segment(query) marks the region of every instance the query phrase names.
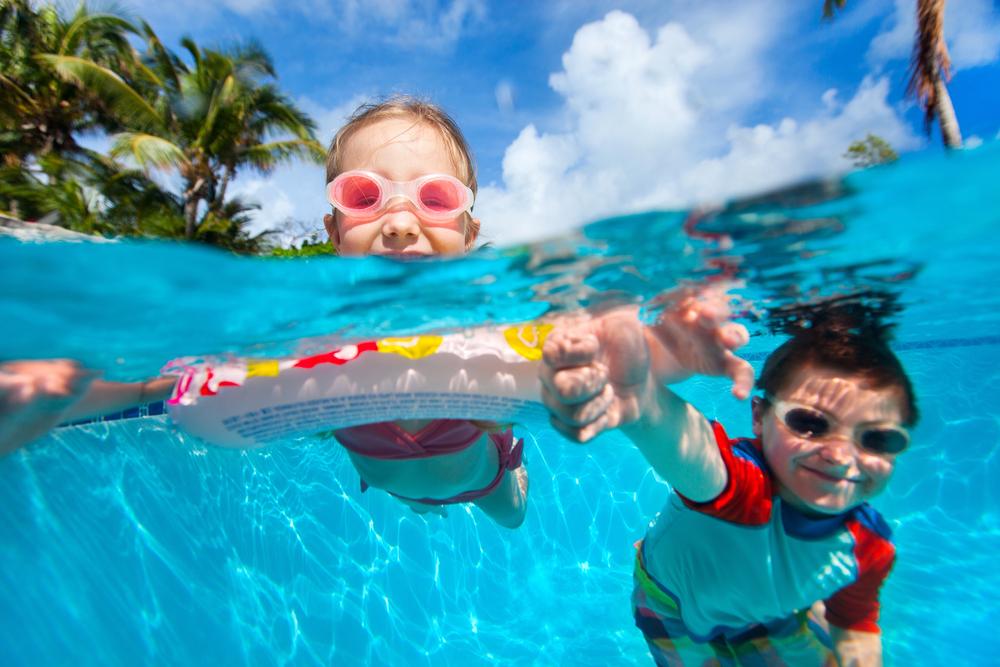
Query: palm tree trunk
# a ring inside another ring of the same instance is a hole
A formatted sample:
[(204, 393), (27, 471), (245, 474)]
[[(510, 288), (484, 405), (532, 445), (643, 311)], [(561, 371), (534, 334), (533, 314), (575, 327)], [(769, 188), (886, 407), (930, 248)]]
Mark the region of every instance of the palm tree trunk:
[(199, 204), (203, 196), (203, 190), (205, 182), (204, 178), (198, 178), (184, 193), (185, 238), (189, 240), (193, 239), (196, 231), (197, 213)]
[(224, 173), (219, 187), (216, 194), (214, 205), (217, 211), (223, 208), (225, 201), (225, 197), (228, 185), (232, 177), (233, 169), (229, 167), (227, 167)]
[(962, 143), (961, 133), (952, 103), (944, 81), (939, 76), (935, 83), (935, 113), (940, 126), (944, 145), (949, 149), (961, 147)]
[(185, 238), (189, 240), (193, 239), (195, 230), (197, 211), (199, 199), (193, 197), (186, 200), (184, 206), (185, 230)]

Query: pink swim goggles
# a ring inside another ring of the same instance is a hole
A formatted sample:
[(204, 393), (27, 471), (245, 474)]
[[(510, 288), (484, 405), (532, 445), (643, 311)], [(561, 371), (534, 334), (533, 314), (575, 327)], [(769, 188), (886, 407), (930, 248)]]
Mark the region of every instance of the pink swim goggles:
[(372, 172), (357, 170), (343, 172), (327, 185), (327, 194), (329, 202), (344, 214), (352, 217), (373, 218), (380, 214), (395, 197), (405, 197), (418, 209), (420, 217), (433, 222), (448, 223), (471, 209), (474, 203), (474, 195), (471, 189), (455, 177), (444, 174), (431, 174), (406, 182), (392, 181)]

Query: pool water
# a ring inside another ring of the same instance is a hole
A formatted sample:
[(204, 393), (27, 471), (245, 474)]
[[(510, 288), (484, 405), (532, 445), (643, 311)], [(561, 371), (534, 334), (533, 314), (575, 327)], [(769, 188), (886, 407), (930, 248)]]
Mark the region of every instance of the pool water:
[[(1000, 549), (1000, 300), (997, 295), (1000, 213), (995, 187), (1000, 147), (995, 143), (957, 155), (911, 155), (900, 163), (736, 203), (721, 211), (653, 212), (594, 223), (575, 235), (531, 246), (483, 251), (461, 260), (402, 264), (377, 259), (289, 261), (237, 258), (205, 249), (154, 243), (24, 245), (0, 241), (0, 355), (6, 358), (70, 356), (123, 380), (149, 376), (175, 356), (226, 353), (262, 356), (296, 353), (348, 338), (531, 320), (557, 311), (622, 302), (641, 303), (652, 318), (658, 293), (677, 284), (728, 275), (743, 280), (744, 320), (755, 334), (746, 353), (757, 367), (780, 339), (770, 334), (767, 312), (868, 289), (896, 313), (898, 350), (916, 385), (923, 418), (887, 492), (874, 503), (894, 529), (899, 559), (884, 591), (882, 621), (887, 664), (991, 664), (1000, 649), (999, 569), (993, 561)], [(304, 438), (248, 452), (215, 448), (176, 431), (163, 415), (67, 427), (0, 461), (0, 659), (3, 665), (83, 664), (592, 665), (652, 665), (629, 612), (633, 547), (669, 493), (630, 444), (615, 433), (582, 447), (563, 440), (544, 423), (523, 424), (531, 485), (528, 518), (518, 531), (501, 530), (474, 509), (453, 505), (445, 517), (415, 515), (378, 490), (363, 494), (345, 452), (328, 440)], [(749, 405), (732, 399), (724, 382), (697, 379), (680, 386), (679, 392), (734, 433), (749, 433)]]

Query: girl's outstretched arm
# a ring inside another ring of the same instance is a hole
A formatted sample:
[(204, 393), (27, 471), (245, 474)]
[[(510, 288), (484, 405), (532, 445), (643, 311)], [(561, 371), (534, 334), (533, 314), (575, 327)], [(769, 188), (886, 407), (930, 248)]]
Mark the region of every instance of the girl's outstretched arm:
[(121, 410), (136, 404), (166, 399), (175, 381), (171, 378), (157, 378), (135, 383), (116, 383), (97, 380), (99, 373), (83, 367), (75, 361), (64, 359), (13, 361), (0, 364), (0, 455), (6, 454), (42, 436), (60, 423)]

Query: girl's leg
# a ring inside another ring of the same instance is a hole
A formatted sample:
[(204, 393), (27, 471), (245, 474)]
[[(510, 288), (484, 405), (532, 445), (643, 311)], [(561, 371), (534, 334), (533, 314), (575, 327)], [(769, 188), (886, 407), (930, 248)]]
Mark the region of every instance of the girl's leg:
[(513, 529), (519, 527), (523, 522), (526, 513), (527, 503), (528, 481), (526, 466), (522, 465), (514, 470), (508, 470), (498, 486), (489, 494), (473, 501), (479, 508), (497, 523), (504, 527)]

